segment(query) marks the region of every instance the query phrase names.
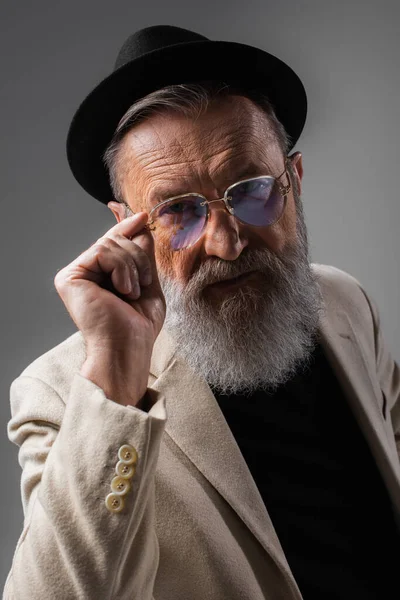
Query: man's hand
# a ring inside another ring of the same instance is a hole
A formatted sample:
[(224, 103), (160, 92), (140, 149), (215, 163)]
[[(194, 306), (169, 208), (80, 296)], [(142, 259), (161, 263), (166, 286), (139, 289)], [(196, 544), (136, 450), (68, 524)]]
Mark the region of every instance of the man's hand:
[(154, 242), (151, 234), (145, 227), (148, 217), (145, 211), (121, 221), (70, 264), (58, 272), (54, 280), (55, 286), (71, 317), (83, 335), (86, 345), (87, 357), (80, 373), (101, 387), (107, 396), (120, 403), (140, 406), (140, 401), (146, 393), (151, 359), (154, 343), (164, 323), (166, 308), (165, 299), (159, 282), (154, 253)]

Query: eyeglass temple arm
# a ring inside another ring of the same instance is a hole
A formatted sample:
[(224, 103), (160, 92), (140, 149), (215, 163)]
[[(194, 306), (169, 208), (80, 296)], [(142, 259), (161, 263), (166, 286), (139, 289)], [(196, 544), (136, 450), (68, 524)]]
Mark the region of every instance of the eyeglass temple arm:
[[(285, 168), (283, 172), (277, 177), (276, 178), (280, 186), (281, 191), (283, 195), (287, 195), (291, 189), (291, 183), (290, 174), (288, 168), (290, 164), (290, 158), (286, 156), (285, 163)], [(288, 183), (286, 186), (282, 184), (279, 180), (280, 180), (286, 172), (288, 179)]]

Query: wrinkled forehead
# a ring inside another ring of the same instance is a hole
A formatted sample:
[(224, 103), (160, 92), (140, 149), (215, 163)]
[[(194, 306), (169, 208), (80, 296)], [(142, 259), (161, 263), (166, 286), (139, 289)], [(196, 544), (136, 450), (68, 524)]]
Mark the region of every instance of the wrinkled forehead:
[(211, 105), (206, 112), (194, 117), (190, 117), (174, 112), (164, 110), (160, 113), (153, 114), (145, 120), (136, 125), (126, 134), (120, 150), (126, 162), (126, 189), (134, 185), (137, 193), (149, 195), (156, 185), (163, 183), (164, 194), (175, 195), (176, 189), (169, 188), (179, 177), (181, 188), (193, 186), (196, 182), (212, 180), (219, 186), (230, 185), (249, 166), (249, 176), (262, 169), (273, 171), (278, 166), (281, 153), (269, 123), (267, 115), (249, 99), (232, 95)]
[(214, 101), (206, 111), (199, 115), (187, 116), (169, 109), (165, 109), (150, 116), (133, 127), (126, 135), (124, 141), (124, 147), (126, 151), (131, 153), (131, 158), (144, 163), (149, 155), (158, 155), (167, 157), (176, 157), (207, 158), (213, 154), (226, 150), (233, 145), (244, 146), (249, 142), (253, 145), (259, 143), (264, 147), (266, 143), (275, 141), (268, 117), (263, 110), (250, 100), (239, 96), (229, 96)]

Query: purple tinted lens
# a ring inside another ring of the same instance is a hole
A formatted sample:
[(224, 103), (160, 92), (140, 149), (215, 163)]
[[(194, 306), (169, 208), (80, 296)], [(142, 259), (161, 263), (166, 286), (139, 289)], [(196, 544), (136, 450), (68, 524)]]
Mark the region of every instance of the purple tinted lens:
[(157, 227), (160, 237), (168, 242), (173, 250), (179, 250), (187, 247), (193, 244), (200, 236), (206, 220), (207, 210), (206, 205), (202, 206), (201, 205), (205, 198), (193, 195), (168, 202), (159, 207), (154, 216), (157, 220)]
[(233, 207), (235, 216), (247, 224), (258, 226), (267, 226), (272, 224), (278, 220), (282, 214), (284, 207), (284, 199), (278, 189), (275, 179), (271, 177), (251, 180), (247, 182), (243, 182), (236, 185), (229, 191), (229, 196), (231, 197), (230, 204)]

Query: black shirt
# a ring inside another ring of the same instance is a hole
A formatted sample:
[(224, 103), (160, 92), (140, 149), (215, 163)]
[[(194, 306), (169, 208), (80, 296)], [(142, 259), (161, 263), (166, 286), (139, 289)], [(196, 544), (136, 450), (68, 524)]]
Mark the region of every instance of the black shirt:
[(298, 374), (272, 395), (261, 391), (249, 396), (235, 395), (225, 396), (213, 391), (257, 485), (273, 523), (291, 569), (305, 600), (365, 600), (395, 598), (399, 595), (397, 570), (400, 566), (400, 542), (387, 491), (368, 447), (320, 345), (317, 345), (310, 368), (299, 370)]

